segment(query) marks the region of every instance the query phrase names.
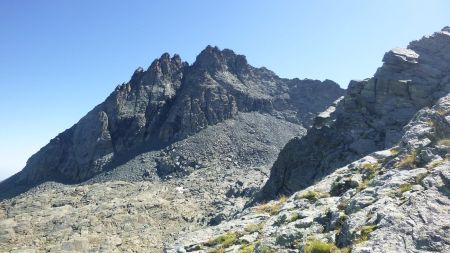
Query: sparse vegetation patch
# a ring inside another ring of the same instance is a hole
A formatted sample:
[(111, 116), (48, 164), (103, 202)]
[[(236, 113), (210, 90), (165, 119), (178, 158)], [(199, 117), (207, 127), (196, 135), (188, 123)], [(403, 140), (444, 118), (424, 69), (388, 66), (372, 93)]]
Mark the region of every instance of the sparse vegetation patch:
[(438, 145), (449, 146), (450, 146), (450, 138), (444, 138), (446, 139), (442, 139), (437, 142)]
[(304, 253), (331, 253), (333, 248), (335, 247), (334, 244), (328, 243), (323, 242), (319, 240), (311, 240), (306, 243), (304, 247)]
[(268, 213), (271, 215), (275, 215), (279, 213), (282, 207), (287, 200), (287, 197), (285, 196), (281, 196), (278, 201), (266, 203), (255, 207), (255, 210), (258, 212), (263, 212)]
[(264, 224), (265, 223), (260, 223), (256, 224), (248, 224), (244, 229), (245, 232), (250, 233), (258, 232), (259, 231), (263, 228)]
[(405, 155), (397, 162), (396, 167), (400, 169), (409, 169), (414, 168), (416, 167), (417, 151), (416, 152), (415, 150), (410, 153)]
[(316, 191), (308, 191), (301, 194), (299, 194), (295, 197), (298, 199), (307, 199), (313, 202), (317, 201), (318, 199), (323, 198), (329, 197), (331, 196), (327, 193)]
[(370, 233), (371, 233), (377, 229), (377, 226), (375, 225), (367, 225), (369, 226), (364, 226), (359, 229), (360, 235), (359, 239), (354, 242), (356, 243), (360, 243), (368, 240), (369, 238)]
[(224, 234), (213, 239), (212, 239), (205, 243), (205, 245), (210, 247), (218, 245), (220, 245), (224, 248), (226, 248), (236, 243), (238, 239), (238, 238), (236, 234), (232, 232), (228, 232)]

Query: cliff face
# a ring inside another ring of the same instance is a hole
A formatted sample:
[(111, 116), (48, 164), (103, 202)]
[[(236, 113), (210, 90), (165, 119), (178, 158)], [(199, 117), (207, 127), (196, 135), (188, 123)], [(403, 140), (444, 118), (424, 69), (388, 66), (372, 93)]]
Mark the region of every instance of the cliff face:
[(305, 137), (291, 140), (281, 152), (271, 171), (270, 177), (263, 189), (260, 198), (271, 198), (283, 194), (291, 194), (310, 185), (316, 180), (327, 175), (335, 169), (358, 159), (374, 151), (390, 148), (400, 140), (402, 129), (419, 109), (430, 106), (450, 91), (450, 30), (447, 26), (441, 31), (413, 42), (405, 49), (397, 48), (386, 53), (383, 59), (384, 64), (376, 72), (374, 77), (361, 81), (354, 81), (350, 82), (345, 98), (336, 103), (330, 110), (317, 118), (314, 126), (310, 129)]
[(99, 173), (113, 168), (127, 160), (144, 152), (161, 149), (172, 143), (225, 120), (235, 118), (242, 112), (255, 112), (267, 114), (299, 125), (310, 126), (314, 116), (325, 108), (335, 99), (344, 93), (335, 82), (329, 81), (322, 82), (313, 80), (283, 79), (264, 68), (254, 68), (247, 63), (245, 56), (237, 55), (231, 50), (220, 50), (216, 47), (208, 46), (197, 58), (191, 66), (184, 62), (178, 55), (171, 57), (166, 53), (152, 63), (147, 70), (137, 69), (129, 82), (118, 86), (115, 90), (104, 102), (97, 106), (71, 128), (60, 134), (38, 152), (30, 158), (22, 172), (7, 181), (9, 185), (34, 184), (49, 180), (72, 183), (84, 181)]

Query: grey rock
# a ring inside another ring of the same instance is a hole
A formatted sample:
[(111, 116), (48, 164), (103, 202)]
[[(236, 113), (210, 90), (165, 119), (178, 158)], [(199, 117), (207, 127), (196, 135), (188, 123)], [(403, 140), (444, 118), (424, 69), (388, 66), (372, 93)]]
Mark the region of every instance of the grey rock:
[[(198, 133), (208, 127), (230, 119), (236, 119), (240, 113), (255, 112), (268, 115), (301, 126), (310, 127), (315, 116), (343, 94), (343, 90), (335, 83), (329, 80), (323, 82), (315, 80), (283, 79), (264, 68), (254, 68), (247, 63), (245, 56), (236, 54), (231, 50), (208, 46), (198, 56), (193, 64), (189, 65), (177, 55), (171, 56), (166, 53), (154, 61), (146, 71), (140, 68), (135, 71), (130, 81), (118, 86), (105, 101), (97, 106), (76, 124), (53, 139), (37, 153), (32, 156), (23, 170), (8, 180), (0, 184), (0, 198), (8, 197), (42, 182), (51, 180), (64, 183), (77, 183), (85, 181), (99, 174), (116, 168), (136, 156), (151, 151), (161, 150), (176, 142)], [(158, 176), (186, 175), (201, 167), (199, 163), (186, 157), (176, 161), (162, 157), (158, 162)], [(150, 179), (149, 174), (141, 171), (138, 177)]]
[[(352, 252), (450, 252), (449, 227), (450, 215), (450, 164), (449, 160), (450, 142), (450, 95), (444, 86), (435, 86), (443, 78), (448, 81), (450, 54), (450, 31), (448, 27), (440, 32), (410, 44), (408, 50), (395, 50), (385, 55), (384, 64), (373, 79), (353, 83), (346, 97), (333, 108), (318, 118), (319, 125), (310, 129), (305, 137), (291, 140), (280, 154), (272, 170), (271, 177), (261, 192), (270, 198), (280, 193), (291, 194), (288, 199), (282, 198), (265, 203), (254, 203), (234, 218), (211, 229), (200, 229), (194, 233), (212, 237), (226, 232), (238, 234), (242, 233), (242, 223), (260, 212), (267, 212), (268, 207), (279, 207), (279, 212), (269, 212), (269, 216), (263, 218), (259, 243), (254, 252), (263, 252), (262, 248), (270, 249), (274, 252), (290, 252), (294, 246), (302, 252), (313, 239), (333, 244), (341, 248), (345, 247)], [(193, 236), (188, 232), (176, 241), (179, 245)], [(405, 86), (410, 93), (405, 98)]]
[[(445, 84), (450, 80), (450, 66), (448, 62), (450, 58), (450, 34), (444, 28), (442, 31), (416, 41), (411, 42), (407, 49), (393, 49), (383, 57), (384, 65), (378, 69), (373, 78), (360, 81), (351, 81), (344, 99), (332, 110), (327, 114), (328, 124), (323, 126), (323, 117), (318, 117), (317, 126), (310, 129), (305, 137), (292, 139), (281, 152), (271, 171), (270, 177), (256, 200), (269, 199), (282, 194), (289, 194), (309, 186), (316, 180), (327, 175), (336, 169), (375, 151), (391, 148), (398, 143), (403, 136), (403, 141), (408, 140), (411, 147), (424, 147), (431, 144), (434, 140), (426, 137), (432, 125), (424, 121), (421, 125), (414, 124), (415, 128), (409, 127), (410, 131), (403, 135), (403, 129), (418, 111), (422, 108), (433, 105), (439, 98), (446, 95), (448, 91)], [(432, 117), (418, 115), (414, 116), (429, 119), (434, 122)], [(430, 114), (425, 110), (421, 114)]]

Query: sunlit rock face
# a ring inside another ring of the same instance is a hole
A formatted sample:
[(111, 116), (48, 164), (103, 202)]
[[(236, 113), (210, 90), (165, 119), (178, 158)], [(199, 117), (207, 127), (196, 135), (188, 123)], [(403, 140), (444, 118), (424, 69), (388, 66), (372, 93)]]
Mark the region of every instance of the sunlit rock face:
[(439, 32), (410, 43), (406, 49), (396, 48), (386, 53), (383, 59), (383, 64), (376, 72), (372, 78), (360, 81), (351, 81), (344, 99), (339, 101), (330, 114), (325, 117), (316, 118), (316, 124), (305, 137), (291, 140), (282, 151), (272, 169), (270, 177), (261, 194), (260, 198), (272, 198), (281, 194), (290, 194), (311, 184), (316, 180), (328, 174), (337, 168), (377, 150), (390, 148), (400, 140), (403, 127), (408, 123), (416, 112), (422, 108), (433, 105), (437, 100), (450, 92), (450, 31), (448, 27)]

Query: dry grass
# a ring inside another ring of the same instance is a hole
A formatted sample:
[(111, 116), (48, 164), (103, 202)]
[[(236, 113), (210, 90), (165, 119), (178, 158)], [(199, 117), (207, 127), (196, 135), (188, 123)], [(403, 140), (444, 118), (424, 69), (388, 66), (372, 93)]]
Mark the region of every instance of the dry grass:
[(417, 153), (415, 150), (410, 153), (405, 155), (397, 162), (396, 167), (400, 169), (402, 169), (415, 168), (416, 166)]
[(442, 139), (437, 142), (438, 145), (449, 146), (450, 146), (450, 138), (444, 138), (446, 139)]
[(239, 248), (239, 253), (253, 253), (256, 247), (260, 242), (258, 241), (255, 242), (241, 245), (240, 250)]
[(297, 213), (295, 213), (291, 215), (288, 220), (289, 222), (293, 222), (299, 219), (300, 219), (300, 215)]
[(420, 174), (416, 175), (414, 179), (416, 184), (418, 184), (422, 183), (423, 179), (429, 174), (426, 172), (422, 173), (418, 173)]
[(330, 243), (326, 243), (319, 240), (310, 240), (312, 241), (308, 241), (304, 247), (304, 252), (307, 253), (331, 253), (333, 248), (335, 248), (335, 245)]
[(408, 183), (400, 185), (399, 190), (400, 193), (404, 193), (405, 192), (410, 191), (413, 185)]
[(368, 240), (369, 238), (370, 233), (371, 233), (377, 229), (377, 226), (375, 225), (367, 225), (369, 226), (364, 226), (359, 229), (361, 236), (360, 234), (360, 238), (354, 243), (360, 243)]
[(236, 243), (238, 239), (237, 235), (236, 234), (231, 232), (228, 232), (226, 233), (208, 241), (208, 242), (205, 243), (205, 245), (210, 247), (218, 245), (221, 245), (222, 248), (226, 248)]
[(393, 148), (389, 150), (392, 156), (395, 156), (399, 154), (399, 150), (395, 148)]
[(244, 231), (248, 233), (252, 233), (260, 231), (264, 226), (264, 223), (259, 223), (257, 224), (248, 224), (244, 229)]
[(307, 199), (313, 202), (314, 202), (321, 198), (325, 198), (330, 197), (330, 194), (328, 193), (317, 191), (309, 191), (296, 195), (296, 199)]
[(273, 202), (271, 202), (254, 207), (256, 212), (264, 213), (268, 213), (271, 215), (275, 215), (279, 213), (282, 207), (287, 200), (287, 197), (285, 196), (281, 196), (277, 201)]

